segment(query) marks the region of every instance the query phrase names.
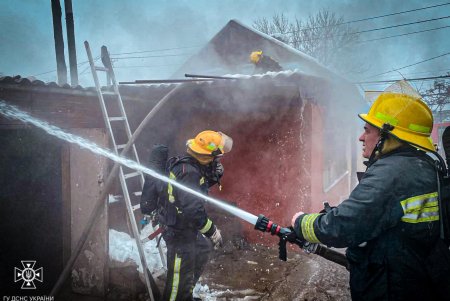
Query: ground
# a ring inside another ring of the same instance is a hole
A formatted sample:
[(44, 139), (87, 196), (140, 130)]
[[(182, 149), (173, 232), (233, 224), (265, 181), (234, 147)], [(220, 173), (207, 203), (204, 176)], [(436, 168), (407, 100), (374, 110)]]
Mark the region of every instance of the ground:
[[(220, 221), (224, 243), (222, 248), (213, 252), (211, 258), (198, 284), (194, 290), (194, 295), (205, 301), (243, 301), (250, 300), (273, 301), (351, 300), (348, 286), (349, 276), (348, 272), (345, 268), (316, 255), (312, 254), (307, 254), (294, 245), (288, 245), (288, 262), (281, 261), (278, 257), (278, 238), (258, 231), (250, 232), (254, 234), (253, 239), (258, 238), (261, 243), (249, 243), (242, 234), (242, 224), (231, 218), (226, 218), (222, 215), (214, 218)], [(140, 262), (134, 239), (126, 233), (111, 229), (109, 235), (110, 270), (109, 277), (109, 288), (106, 299), (111, 301), (134, 300), (144, 301), (150, 299), (146, 293), (142, 274), (137, 273), (137, 266)], [(161, 266), (155, 240), (145, 243), (147, 259), (152, 272), (157, 273), (163, 271), (157, 267)], [(155, 273), (155, 279), (161, 292), (164, 287), (163, 275), (157, 278)], [(141, 238), (146, 236), (148, 231), (152, 232), (149, 226), (142, 229)], [(81, 300), (81, 295), (71, 297), (64, 300)]]
[(351, 300), (348, 285), (348, 270), (334, 263), (328, 261), (316, 255), (306, 253), (292, 249), (288, 251), (288, 258), (287, 263), (278, 259), (278, 247), (269, 247), (258, 244), (244, 246), (240, 248), (233, 247), (230, 243), (221, 250), (215, 252), (201, 279), (201, 283), (208, 286), (209, 291), (199, 293), (204, 300), (228, 301), (235, 300), (277, 300), (282, 301), (305, 300)]
[[(342, 301), (351, 299), (348, 286), (348, 272), (345, 268), (316, 255), (303, 253), (296, 245), (288, 249), (288, 259), (285, 263), (278, 258), (278, 247), (275, 240), (273, 245), (251, 244), (246, 243), (242, 240), (239, 244), (228, 239), (223, 248), (214, 252), (199, 282), (194, 291), (195, 295), (206, 301), (248, 301), (252, 300), (269, 301), (320, 301), (331, 300)], [(127, 260), (127, 264), (115, 262), (110, 268), (110, 286), (106, 298), (111, 301), (134, 300), (144, 301), (149, 300), (143, 280), (143, 276), (137, 272), (137, 266), (135, 262)], [(63, 291), (59, 300), (83, 300), (90, 301), (103, 299), (71, 293), (69, 284)], [(160, 291), (163, 291), (164, 280), (160, 277), (156, 278)]]

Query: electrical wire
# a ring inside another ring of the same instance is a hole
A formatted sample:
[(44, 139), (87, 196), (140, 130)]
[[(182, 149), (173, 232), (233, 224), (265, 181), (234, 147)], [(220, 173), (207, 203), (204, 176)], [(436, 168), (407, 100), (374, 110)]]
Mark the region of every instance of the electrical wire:
[(405, 36), (415, 34), (426, 32), (443, 29), (448, 28), (450, 27), (450, 25), (446, 26), (443, 26), (441, 27), (424, 30), (407, 33), (395, 35), (383, 37), (367, 40), (359, 41), (356, 43), (363, 43), (375, 41), (392, 38), (397, 37)]
[(381, 83), (385, 83), (396, 82), (401, 80), (412, 81), (419, 81), (434, 80), (439, 79), (450, 78), (450, 75), (439, 75), (441, 76), (426, 77), (418, 78), (414, 78), (396, 79), (387, 80), (369, 81), (355, 82), (355, 84), (362, 84)]
[[(425, 7), (413, 9), (399, 12), (386, 14), (377, 16), (364, 18), (360, 19), (347, 21), (331, 25), (324, 26), (320, 26), (304, 28), (297, 30), (285, 32), (284, 33), (294, 33), (299, 31), (303, 31), (315, 29), (316, 29), (339, 26), (347, 24), (365, 21), (381, 18), (386, 17), (402, 14), (418, 11), (433, 8), (449, 5), (450, 5), (450, 2), (446, 2), (448, 3), (444, 3)], [(283, 34), (283, 33), (279, 32), (275, 32), (273, 33)]]
[(180, 54), (176, 54), (160, 55), (158, 55), (143, 56), (139, 56), (133, 57), (135, 56), (129, 57), (112, 57), (110, 58), (116, 60), (129, 59), (137, 59), (148, 58), (165, 57), (183, 56), (192, 55), (192, 53), (184, 53)]
[[(33, 75), (31, 76), (35, 77), (41, 75), (47, 74), (50, 73), (55, 72), (58, 70), (56, 69), (54, 70), (45, 72)], [(80, 66), (84, 64), (90, 62), (88, 61), (83, 61), (85, 62), (81, 62), (76, 65), (79, 66)], [(94, 61), (99, 59), (99, 57), (96, 57), (94, 60)]]
[(350, 34), (358, 34), (376, 31), (394, 28), (406, 26), (423, 23), (435, 21), (439, 20), (446, 19), (450, 18), (450, 15), (442, 17), (441, 17), (423, 20), (412, 22), (395, 25), (378, 28), (360, 31), (358, 31)]
[(372, 78), (377, 76), (382, 75), (389, 73), (398, 71), (409, 67), (413, 66), (429, 61), (445, 56), (450, 54), (450, 52), (448, 52), (443, 54), (427, 59), (411, 64), (398, 68), (388, 71), (374, 75), (367, 77), (367, 79)]
[(167, 48), (163, 49), (159, 49), (147, 50), (131, 52), (117, 53), (113, 53), (109, 55), (121, 55), (136, 54), (143, 53), (154, 52), (165, 51), (183, 49), (196, 48), (203, 47), (201, 46), (187, 46), (185, 47)]
[(156, 68), (167, 67), (176, 66), (180, 66), (180, 64), (167, 64), (165, 65), (144, 65), (126, 66), (114, 66), (115, 70), (117, 68)]
[(353, 23), (371, 20), (375, 19), (380, 18), (397, 15), (407, 13), (423, 10), (432, 8), (439, 7), (443, 6), (450, 5), (450, 2), (446, 2), (448, 3), (445, 3), (429, 6), (421, 8), (413, 9), (399, 12), (386, 14), (384, 15), (377, 16), (365, 18), (357, 20), (353, 20), (344, 22), (339, 25)]
[[(423, 23), (435, 21), (443, 19), (447, 19), (450, 18), (450, 15), (442, 17), (441, 17), (423, 20), (412, 22), (394, 25), (390, 26), (375, 28), (360, 31), (350, 32), (343, 34), (336, 34), (326, 35), (326, 37), (319, 37), (308, 39), (303, 39), (295, 41), (298, 43), (303, 42), (309, 42), (314, 41), (327, 39), (335, 37), (340, 37), (348, 35), (357, 35), (370, 32), (383, 30), (400, 27), (406, 26)], [(446, 27), (441, 27), (443, 28), (450, 27), (448, 26), (444, 26)], [(293, 43), (292, 39), (290, 42)], [(391, 37), (387, 37), (385, 38), (389, 38)], [(437, 28), (440, 29), (442, 28)], [(427, 30), (430, 31), (432, 30)]]

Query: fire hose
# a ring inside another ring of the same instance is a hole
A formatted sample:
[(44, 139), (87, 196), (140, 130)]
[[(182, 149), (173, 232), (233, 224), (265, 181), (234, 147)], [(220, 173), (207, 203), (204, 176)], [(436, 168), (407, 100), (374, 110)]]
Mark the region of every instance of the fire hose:
[(291, 227), (282, 227), (270, 220), (266, 217), (264, 215), (260, 214), (255, 224), (255, 229), (264, 232), (268, 232), (272, 235), (276, 235), (280, 238), (279, 245), (279, 259), (285, 261), (287, 260), (287, 242), (298, 245), (302, 249), (306, 252), (315, 254), (320, 256), (326, 259), (336, 263), (348, 269), (348, 262), (344, 254), (320, 244), (316, 243), (311, 243), (305, 240), (299, 238)]

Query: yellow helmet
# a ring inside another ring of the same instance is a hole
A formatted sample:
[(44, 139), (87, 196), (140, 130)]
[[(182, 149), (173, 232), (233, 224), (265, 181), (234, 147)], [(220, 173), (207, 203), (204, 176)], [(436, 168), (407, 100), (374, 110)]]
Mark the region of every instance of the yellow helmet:
[(258, 63), (262, 56), (262, 51), (253, 51), (250, 55), (250, 61), (255, 64)]
[(231, 150), (233, 141), (232, 139), (223, 133), (209, 130), (200, 132), (195, 138), (187, 140), (187, 147), (196, 154), (217, 156), (228, 152)]
[(401, 140), (428, 151), (435, 151), (435, 148), (430, 137), (433, 126), (433, 116), (430, 109), (420, 98), (420, 96), (410, 95), (404, 93), (384, 92), (375, 100), (367, 114), (359, 114), (359, 117), (369, 124), (381, 129), (384, 123), (394, 127), (389, 133)]

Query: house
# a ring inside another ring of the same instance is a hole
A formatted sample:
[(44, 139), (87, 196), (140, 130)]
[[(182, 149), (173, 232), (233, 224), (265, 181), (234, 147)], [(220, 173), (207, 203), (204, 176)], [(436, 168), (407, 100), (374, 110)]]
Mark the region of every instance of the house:
[[(223, 131), (234, 139), (233, 150), (223, 158), (225, 172), (222, 191), (212, 190), (211, 195), (235, 205), (253, 214), (263, 214), (283, 225), (288, 225), (293, 213), (300, 210), (308, 212), (321, 210), (323, 200), (335, 205), (346, 197), (356, 182), (354, 175), (356, 170), (358, 119), (356, 115), (364, 104), (356, 88), (309, 57), (272, 38), (248, 28), (235, 21), (231, 22), (173, 76), (187, 73), (214, 74), (252, 74), (247, 55), (256, 48), (268, 52), (286, 68), (290, 64), (299, 64), (297, 69), (259, 75), (233, 75), (234, 79), (213, 79), (209, 81), (141, 86), (121, 86), (120, 90), (133, 132), (161, 99), (165, 98), (165, 104), (145, 127), (135, 143), (142, 162), (146, 163), (152, 144), (159, 143), (168, 144), (171, 156), (185, 151), (185, 141), (203, 129)], [(111, 167), (111, 162), (80, 147), (49, 136), (43, 131), (0, 115), (2, 186), (0, 209), (1, 234), (8, 239), (9, 250), (2, 250), (2, 279), (9, 279), (7, 273), (17, 265), (17, 258), (34, 258), (46, 268), (48, 277), (42, 289), (47, 293), (56, 280), (81, 235), (94, 203), (102, 191), (103, 184)], [(0, 99), (67, 131), (82, 136), (104, 147), (109, 147), (109, 141), (96, 95), (92, 89), (66, 87), (15, 77), (2, 77), (0, 81)], [(79, 292), (104, 296), (109, 282), (108, 257), (108, 229), (112, 227), (127, 229), (126, 216), (123, 203), (108, 206), (107, 200), (86, 248), (76, 263), (72, 277), (72, 286)], [(254, 230), (253, 226), (209, 205), (212, 215), (226, 239), (273, 243), (270, 237)], [(111, 194), (120, 193), (120, 186), (116, 185)]]
[(275, 59), (286, 70), (293, 70), (315, 76), (326, 78), (339, 78), (337, 75), (319, 63), (313, 58), (286, 44), (277, 39), (256, 30), (245, 25), (236, 20), (231, 20), (196, 54), (192, 56), (174, 73), (173, 78), (181, 78), (185, 76), (185, 73), (194, 74), (220, 75), (229, 74), (253, 74), (254, 70), (254, 66), (250, 61), (250, 54), (254, 51), (259, 50)]

